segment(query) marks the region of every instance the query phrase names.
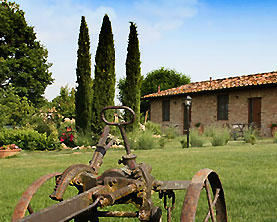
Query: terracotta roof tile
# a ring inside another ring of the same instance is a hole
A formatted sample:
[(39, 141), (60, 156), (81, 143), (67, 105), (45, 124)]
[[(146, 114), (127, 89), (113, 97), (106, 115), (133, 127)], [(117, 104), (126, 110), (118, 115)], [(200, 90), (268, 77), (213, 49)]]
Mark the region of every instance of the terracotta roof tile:
[(272, 84), (277, 84), (277, 71), (272, 71), (274, 72), (265, 73), (261, 73), (249, 75), (239, 76), (220, 79), (211, 80), (198, 82), (194, 82), (174, 88), (169, 89), (155, 93), (149, 94), (142, 97), (143, 99), (152, 98), (166, 96), (178, 95), (179, 94), (194, 93), (211, 91), (236, 88), (251, 86), (254, 86)]

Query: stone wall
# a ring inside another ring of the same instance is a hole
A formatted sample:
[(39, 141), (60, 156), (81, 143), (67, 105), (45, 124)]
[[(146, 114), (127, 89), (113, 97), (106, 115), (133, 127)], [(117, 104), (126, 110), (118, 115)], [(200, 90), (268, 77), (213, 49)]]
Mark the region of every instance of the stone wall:
[[(261, 97), (261, 136), (271, 136), (270, 129), (270, 124), (274, 122), (277, 123), (277, 87), (267, 87), (269, 88), (257, 89), (248, 89), (238, 90), (221, 93), (192, 94), (190, 96), (192, 97), (191, 126), (194, 126), (196, 122), (201, 122), (204, 126), (204, 127), (210, 124), (217, 124), (222, 125), (228, 123), (228, 124), (243, 123), (248, 124), (248, 108), (249, 98)], [(164, 127), (171, 126), (178, 128), (180, 132), (183, 132), (184, 116), (184, 97), (180, 97), (176, 96), (176, 97), (154, 99), (150, 100), (151, 108), (151, 121), (162, 124)], [(217, 94), (229, 94), (228, 120), (217, 120)], [(170, 121), (162, 122), (162, 99), (170, 99)]]

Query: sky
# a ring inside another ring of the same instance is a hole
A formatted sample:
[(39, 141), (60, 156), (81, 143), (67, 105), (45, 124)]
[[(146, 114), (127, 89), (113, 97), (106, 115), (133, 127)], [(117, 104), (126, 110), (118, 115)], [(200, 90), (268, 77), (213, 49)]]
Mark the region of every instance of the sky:
[(90, 37), (92, 65), (92, 74), (94, 73), (95, 55), (98, 42), (98, 37), (102, 23), (103, 16), (107, 13), (111, 21), (114, 39), (116, 58), (116, 80), (125, 77), (125, 65), (127, 50), (130, 21), (135, 22), (137, 26), (141, 57), (141, 71), (144, 76), (151, 71), (162, 67), (173, 69), (190, 77), (193, 82), (207, 80), (211, 77), (215, 79), (241, 75), (253, 74), (277, 70), (277, 1), (273, 0), (145, 0), (15, 0), (24, 12), (28, 24), (34, 27), (38, 40), (48, 49), (48, 62), (53, 64), (50, 70), (55, 80), (53, 84), (47, 87), (45, 94), (47, 99), (51, 100), (58, 95), (62, 86), (76, 87), (76, 80), (77, 46), (81, 16), (85, 16), (88, 25)]

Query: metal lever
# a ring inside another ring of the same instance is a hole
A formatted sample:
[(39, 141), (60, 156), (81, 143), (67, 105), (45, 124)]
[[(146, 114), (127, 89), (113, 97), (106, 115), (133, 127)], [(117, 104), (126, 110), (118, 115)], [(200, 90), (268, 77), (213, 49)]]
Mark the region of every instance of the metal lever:
[[(124, 144), (127, 155), (131, 154), (130, 146), (128, 142), (127, 136), (125, 130), (123, 126), (126, 125), (132, 124), (135, 120), (135, 115), (134, 111), (130, 108), (126, 106), (110, 106), (103, 108), (101, 111), (101, 117), (104, 122), (108, 125), (111, 125), (118, 126), (118, 127), (120, 130)], [(108, 111), (110, 109), (121, 109), (128, 110), (132, 115), (132, 117), (130, 121), (124, 122), (110, 122), (106, 120), (104, 113), (107, 109)]]
[[(126, 106), (106, 106), (108, 107), (104, 107), (101, 111), (100, 116), (101, 114), (101, 119), (108, 125), (120, 126), (121, 125), (127, 125), (132, 124), (135, 120), (135, 115), (134, 111), (130, 108)], [(110, 109), (122, 109), (127, 110), (133, 115), (131, 115), (132, 117), (130, 121), (124, 122), (110, 122), (107, 120), (106, 120), (104, 112)]]

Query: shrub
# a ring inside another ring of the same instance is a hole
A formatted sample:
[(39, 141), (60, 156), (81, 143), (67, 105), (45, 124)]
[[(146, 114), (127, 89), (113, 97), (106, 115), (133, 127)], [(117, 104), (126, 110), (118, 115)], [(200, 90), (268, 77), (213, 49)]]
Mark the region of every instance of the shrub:
[(61, 145), (58, 139), (58, 133), (56, 132), (54, 132), (50, 134), (47, 138), (47, 144), (48, 142), (47, 150), (52, 150), (61, 149)]
[(174, 139), (177, 135), (178, 137), (178, 134), (176, 128), (172, 127), (173, 126), (169, 126), (165, 128), (164, 131), (165, 137), (168, 139)]
[(32, 128), (38, 132), (41, 133), (46, 133), (48, 137), (49, 136), (52, 134), (57, 136), (58, 139), (58, 131), (55, 124), (52, 120), (49, 120), (42, 115), (34, 115), (31, 120), (31, 124), (28, 124), (30, 125), (26, 127)]
[(202, 147), (205, 141), (203, 137), (199, 135), (198, 136), (198, 132), (194, 130), (193, 129), (190, 133), (190, 145), (193, 147)]
[(142, 131), (134, 130), (129, 137), (130, 148), (136, 150), (146, 150), (153, 149), (157, 148), (158, 141), (158, 138), (153, 137), (153, 133), (149, 130)]
[(20, 129), (32, 129), (39, 133), (39, 134), (43, 134), (45, 133), (47, 137), (48, 145), (47, 149), (49, 150), (58, 149), (60, 148), (60, 143), (58, 138), (59, 132), (58, 134), (58, 129), (56, 128), (56, 124), (50, 119), (48, 119), (42, 111), (38, 114), (40, 115), (33, 115), (31, 119), (31, 124), (28, 124), (24, 127)]
[(212, 137), (213, 136), (215, 132), (217, 127), (216, 127), (212, 125), (207, 125), (209, 126), (205, 127), (205, 130), (204, 135), (208, 137)]
[(187, 148), (187, 139), (182, 138), (180, 141), (182, 148)]
[(48, 138), (46, 133), (41, 134), (36, 131), (32, 129), (6, 129), (1, 131), (0, 132), (0, 146), (6, 145), (9, 144), (15, 144), (24, 150), (46, 150), (46, 149), (50, 150), (55, 149), (59, 147), (59, 143), (55, 143), (55, 139), (50, 136)]
[(162, 133), (161, 125), (160, 124), (149, 121), (147, 121), (145, 125), (145, 127), (147, 130), (151, 130), (154, 134), (159, 135), (163, 134)]
[(247, 143), (251, 143), (253, 145), (256, 143), (257, 137), (258, 134), (256, 130), (252, 128), (250, 128), (244, 132), (244, 141)]
[(94, 135), (93, 137), (92, 133), (86, 132), (78, 132), (75, 137), (74, 141), (75, 141), (76, 146), (84, 146), (86, 147), (95, 145), (97, 142), (96, 140), (95, 142)]
[(275, 132), (273, 139), (273, 143), (277, 143), (277, 132)]
[(213, 146), (222, 146), (227, 144), (230, 138), (230, 134), (229, 130), (225, 127), (220, 127), (222, 128), (217, 127), (213, 127), (212, 134), (212, 138), (211, 142)]
[(159, 137), (159, 144), (160, 148), (164, 148), (165, 146), (166, 141), (165, 138), (161, 137), (160, 139)]

